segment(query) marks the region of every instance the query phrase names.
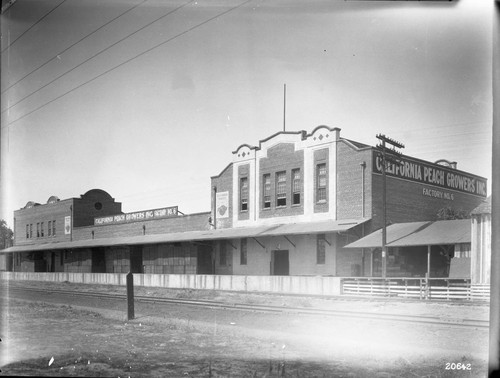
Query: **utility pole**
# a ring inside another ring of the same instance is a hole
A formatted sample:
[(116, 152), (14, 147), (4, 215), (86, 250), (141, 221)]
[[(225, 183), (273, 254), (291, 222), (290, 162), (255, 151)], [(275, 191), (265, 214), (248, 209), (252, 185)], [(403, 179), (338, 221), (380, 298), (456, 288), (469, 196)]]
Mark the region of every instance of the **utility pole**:
[[(395, 149), (398, 148), (404, 148), (404, 145), (382, 134), (375, 135), (382, 142), (376, 146), (381, 151), (382, 159), (382, 224), (382, 277), (386, 279), (387, 271), (387, 237), (386, 233), (387, 221), (386, 180), (386, 171), (388, 162), (397, 163), (399, 158), (396, 158), (402, 154)], [(386, 143), (392, 145), (393, 149), (387, 149)]]

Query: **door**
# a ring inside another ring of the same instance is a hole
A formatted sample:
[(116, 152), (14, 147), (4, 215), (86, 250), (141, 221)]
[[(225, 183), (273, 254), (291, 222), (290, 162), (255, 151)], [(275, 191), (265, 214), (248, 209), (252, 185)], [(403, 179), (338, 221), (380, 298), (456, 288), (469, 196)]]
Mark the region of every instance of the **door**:
[(272, 265), (273, 269), (272, 274), (275, 275), (279, 275), (284, 276), (289, 275), (289, 251), (287, 250), (276, 250), (272, 251), (273, 264)]
[(91, 254), (91, 260), (92, 258), (91, 267), (91, 272), (94, 273), (105, 273), (106, 271), (105, 259), (104, 248), (93, 248)]
[(142, 250), (142, 246), (131, 246), (130, 249), (130, 269), (132, 273), (143, 273), (143, 261)]

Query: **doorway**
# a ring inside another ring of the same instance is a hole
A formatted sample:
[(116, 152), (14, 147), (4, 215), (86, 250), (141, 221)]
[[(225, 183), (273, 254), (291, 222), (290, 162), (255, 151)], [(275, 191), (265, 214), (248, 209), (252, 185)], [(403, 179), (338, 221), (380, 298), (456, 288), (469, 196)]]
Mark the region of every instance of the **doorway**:
[(94, 273), (105, 273), (106, 271), (105, 259), (104, 248), (100, 247), (101, 248), (93, 248), (91, 252), (91, 260), (92, 258), (91, 265), (91, 272)]
[(289, 275), (289, 250), (272, 250), (272, 275), (276, 275), (285, 276)]

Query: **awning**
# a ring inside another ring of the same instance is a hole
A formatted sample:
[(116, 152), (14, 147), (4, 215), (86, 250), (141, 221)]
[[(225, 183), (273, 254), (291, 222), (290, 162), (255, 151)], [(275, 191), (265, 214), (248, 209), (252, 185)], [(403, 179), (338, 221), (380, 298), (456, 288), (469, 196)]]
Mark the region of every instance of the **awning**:
[(63, 242), (54, 242), (42, 244), (20, 245), (11, 247), (0, 251), (0, 253), (5, 253), (70, 249), (117, 246), (151, 244), (174, 242), (201, 241), (206, 240), (236, 239), (241, 238), (299, 234), (312, 234), (344, 231), (365, 222), (370, 218), (362, 218), (364, 219), (344, 220), (339, 221), (329, 220), (325, 221), (288, 224), (265, 225), (257, 227), (246, 227), (221, 229), (146, 235), (124, 237), (102, 238)]
[[(386, 246), (391, 247), (427, 246), (432, 245), (450, 245), (471, 242), (471, 223), (470, 219), (463, 219), (459, 220), (451, 220), (424, 222), (417, 222), (393, 224), (387, 227)], [(363, 238), (345, 246), (344, 248), (374, 248), (382, 246), (382, 230), (380, 229)]]

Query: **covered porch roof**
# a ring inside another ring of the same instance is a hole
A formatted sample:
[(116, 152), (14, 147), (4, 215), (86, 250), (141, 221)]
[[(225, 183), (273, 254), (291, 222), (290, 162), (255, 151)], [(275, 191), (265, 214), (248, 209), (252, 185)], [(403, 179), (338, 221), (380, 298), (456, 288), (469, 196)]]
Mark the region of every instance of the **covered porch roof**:
[(334, 220), (286, 224), (263, 225), (256, 227), (245, 227), (221, 229), (145, 235), (120, 237), (102, 238), (72, 241), (54, 242), (20, 245), (14, 246), (0, 251), (0, 253), (9, 253), (20, 252), (86, 248), (150, 244), (178, 242), (201, 241), (246, 238), (251, 237), (255, 238), (259, 237), (285, 235), (304, 234), (314, 234), (345, 231), (369, 220), (369, 218), (362, 218), (358, 219)]
[[(470, 219), (461, 219), (459, 220), (451, 220), (401, 223), (393, 224), (387, 227), (387, 232), (386, 243), (387, 247), (401, 247), (420, 246), (443, 245), (451, 245), (471, 242), (471, 223)], [(343, 248), (373, 248), (382, 247), (382, 228), (346, 246)]]

